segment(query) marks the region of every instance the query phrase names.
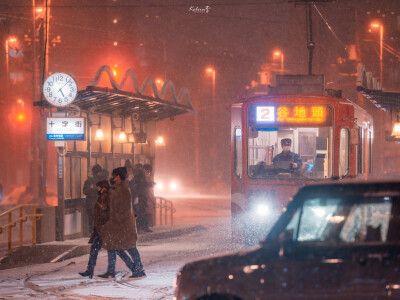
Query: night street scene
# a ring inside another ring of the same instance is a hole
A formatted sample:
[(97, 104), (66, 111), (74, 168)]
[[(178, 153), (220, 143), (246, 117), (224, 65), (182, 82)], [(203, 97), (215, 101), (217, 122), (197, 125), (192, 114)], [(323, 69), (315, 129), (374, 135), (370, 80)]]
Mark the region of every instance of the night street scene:
[(214, 300), (323, 299), (400, 299), (400, 0), (167, 0), (0, 0), (0, 247), (0, 299), (139, 299)]

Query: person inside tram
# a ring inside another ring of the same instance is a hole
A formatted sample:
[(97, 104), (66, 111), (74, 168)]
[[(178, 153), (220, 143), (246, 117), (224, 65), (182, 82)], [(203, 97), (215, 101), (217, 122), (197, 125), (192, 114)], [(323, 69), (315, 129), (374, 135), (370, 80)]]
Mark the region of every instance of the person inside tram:
[(275, 168), (293, 170), (293, 171), (298, 170), (302, 167), (302, 161), (299, 155), (295, 153), (290, 151), (292, 141), (288, 138), (285, 138), (281, 140), (281, 144), (283, 151), (279, 154), (278, 154), (273, 158), (272, 162)]

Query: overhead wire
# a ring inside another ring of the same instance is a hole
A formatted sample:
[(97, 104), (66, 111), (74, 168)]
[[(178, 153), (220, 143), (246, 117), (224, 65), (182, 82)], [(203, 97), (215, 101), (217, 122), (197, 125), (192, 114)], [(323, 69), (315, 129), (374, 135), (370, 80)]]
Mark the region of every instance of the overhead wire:
[(340, 39), (329, 24), (327, 20), (322, 14), (315, 4), (313, 4), (313, 6), (314, 8), (325, 23), (328, 28), (337, 41), (339, 42), (346, 52), (348, 52), (348, 50), (346, 46)]
[[(55, 8), (131, 8), (156, 8), (179, 7), (189, 7), (193, 6), (204, 7), (208, 5), (204, 3), (185, 3), (173, 4), (128, 4), (124, 5), (118, 4), (108, 5), (94, 4), (90, 5), (81, 3), (72, 5), (62, 4), (63, 5), (52, 4), (48, 7)], [(277, 0), (268, 2), (265, 1), (261, 2), (245, 2), (241, 1), (237, 2), (227, 2), (213, 3), (207, 6), (243, 6), (266, 5), (289, 4), (286, 0)], [(33, 5), (13, 5), (12, 8), (33, 8)], [(5, 7), (10, 8), (10, 5), (0, 4), (0, 7)]]

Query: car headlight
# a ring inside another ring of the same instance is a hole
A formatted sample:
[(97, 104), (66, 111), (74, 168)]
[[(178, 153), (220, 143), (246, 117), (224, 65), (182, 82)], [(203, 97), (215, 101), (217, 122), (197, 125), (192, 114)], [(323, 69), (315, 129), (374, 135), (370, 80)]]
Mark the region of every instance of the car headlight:
[(169, 185), (169, 189), (172, 191), (176, 191), (178, 189), (178, 185), (177, 182), (173, 181), (171, 181)]
[(156, 181), (155, 189), (159, 191), (162, 191), (164, 187), (163, 183), (160, 181)]

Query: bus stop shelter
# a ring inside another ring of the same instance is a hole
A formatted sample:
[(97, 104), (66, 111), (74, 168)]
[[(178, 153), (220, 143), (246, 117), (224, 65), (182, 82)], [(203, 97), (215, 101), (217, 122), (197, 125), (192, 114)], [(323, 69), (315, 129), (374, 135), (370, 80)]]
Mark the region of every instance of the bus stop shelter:
[[(57, 164), (57, 193), (58, 205), (56, 215), (56, 240), (62, 240), (76, 238), (88, 235), (87, 217), (84, 208), (85, 199), (82, 190), (84, 182), (90, 175), (91, 168), (97, 163), (109, 173), (116, 167), (124, 166), (128, 159), (133, 164), (139, 163), (150, 164), (154, 167), (157, 132), (157, 122), (168, 118), (172, 120), (177, 116), (193, 110), (188, 89), (182, 88), (177, 96), (174, 85), (171, 81), (166, 81), (159, 90), (154, 78), (146, 78), (140, 87), (135, 72), (131, 69), (127, 70), (121, 82), (117, 83), (109, 66), (101, 66), (97, 72), (96, 76), (84, 90), (80, 90), (76, 99), (71, 105), (60, 108), (55, 108), (43, 100), (34, 104), (49, 110), (48, 116), (54, 118), (73, 118), (80, 117), (85, 119), (85, 140), (56, 141), (54, 146), (58, 147)], [(102, 74), (107, 76), (109, 82), (108, 87), (98, 87)], [(129, 80), (135, 89), (131, 91), (124, 91), (124, 87)]]

